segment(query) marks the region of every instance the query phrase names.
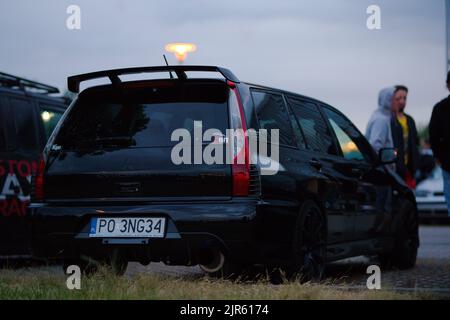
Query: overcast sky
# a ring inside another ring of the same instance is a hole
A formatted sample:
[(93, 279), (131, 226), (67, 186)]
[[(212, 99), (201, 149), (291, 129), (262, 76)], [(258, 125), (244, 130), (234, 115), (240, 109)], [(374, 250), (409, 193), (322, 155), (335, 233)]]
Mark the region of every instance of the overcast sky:
[[(41, 81), (65, 89), (67, 76), (80, 73), (110, 68), (163, 64), (164, 45), (169, 42), (194, 42), (199, 50), (188, 57), (185, 64), (221, 65), (229, 68), (242, 80), (290, 90), (322, 100), (340, 109), (364, 131), (371, 112), (376, 106), (378, 90), (386, 86), (405, 83), (410, 89), (408, 112), (414, 116), (419, 124), (427, 124), (434, 104), (449, 94), (445, 89), (446, 61), (445, 9), (444, 0), (370, 0), (342, 0), (234, 1), (188, 0), (182, 1), (56, 0), (0, 0), (0, 70)], [(67, 7), (73, 3), (81, 7), (81, 30), (66, 29)], [(381, 30), (368, 30), (366, 9), (371, 3), (381, 7)], [(174, 56), (169, 55), (169, 63), (176, 63)]]

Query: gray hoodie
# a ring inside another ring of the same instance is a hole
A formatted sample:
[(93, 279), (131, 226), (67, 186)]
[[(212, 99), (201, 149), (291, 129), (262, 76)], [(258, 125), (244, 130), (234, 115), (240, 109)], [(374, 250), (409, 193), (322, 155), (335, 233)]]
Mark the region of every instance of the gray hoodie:
[(376, 152), (378, 153), (380, 149), (385, 148), (392, 148), (394, 147), (391, 129), (392, 101), (394, 95), (395, 89), (394, 87), (390, 87), (381, 90), (379, 94), (378, 103), (378, 109), (374, 111), (368, 123), (366, 133), (366, 137)]

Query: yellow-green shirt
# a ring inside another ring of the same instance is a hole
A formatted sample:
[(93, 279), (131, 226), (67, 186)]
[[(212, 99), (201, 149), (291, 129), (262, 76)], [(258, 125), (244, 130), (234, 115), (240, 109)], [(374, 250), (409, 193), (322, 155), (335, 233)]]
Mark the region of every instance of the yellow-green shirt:
[(408, 120), (406, 116), (397, 116), (397, 119), (402, 128), (404, 144), (405, 155), (404, 156), (404, 161), (407, 166), (408, 163), (408, 151), (407, 153), (408, 145), (408, 139), (409, 133)]

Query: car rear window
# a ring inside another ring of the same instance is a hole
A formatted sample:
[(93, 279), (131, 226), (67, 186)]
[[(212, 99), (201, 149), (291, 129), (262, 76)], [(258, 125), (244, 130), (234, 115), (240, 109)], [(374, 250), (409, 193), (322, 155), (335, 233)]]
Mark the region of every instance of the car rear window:
[(73, 107), (59, 134), (56, 143), (66, 148), (80, 148), (84, 146), (91, 147), (93, 143), (100, 141), (123, 147), (162, 147), (175, 145), (179, 141), (171, 141), (171, 135), (174, 130), (183, 128), (188, 130), (193, 138), (194, 134), (194, 121), (202, 121), (202, 132), (212, 128), (217, 129), (224, 133), (228, 125), (228, 114), (227, 109), (228, 89), (223, 82), (210, 84), (175, 84), (168, 83), (149, 86), (126, 87), (119, 90), (102, 90), (82, 93)]

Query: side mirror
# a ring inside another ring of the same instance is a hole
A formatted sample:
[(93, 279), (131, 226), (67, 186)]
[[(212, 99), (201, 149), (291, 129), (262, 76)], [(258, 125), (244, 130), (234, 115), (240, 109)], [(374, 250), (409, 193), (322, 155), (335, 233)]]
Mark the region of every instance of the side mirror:
[(396, 162), (398, 157), (398, 153), (396, 149), (392, 148), (383, 148), (379, 150), (379, 156), (380, 164), (382, 165), (391, 164)]

